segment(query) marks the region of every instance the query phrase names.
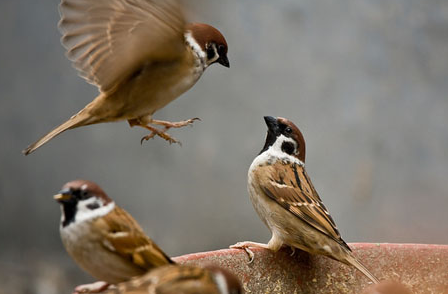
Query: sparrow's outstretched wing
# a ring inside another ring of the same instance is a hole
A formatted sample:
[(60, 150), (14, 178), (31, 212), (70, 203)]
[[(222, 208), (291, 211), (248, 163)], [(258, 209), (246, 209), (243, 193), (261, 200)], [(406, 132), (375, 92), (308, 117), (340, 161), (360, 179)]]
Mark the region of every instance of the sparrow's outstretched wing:
[(350, 251), (348, 245), (343, 241), (334, 221), (316, 191), (303, 165), (295, 163), (283, 162), (279, 162), (271, 165), (260, 166), (255, 173), (259, 180), (262, 191), (271, 199), (275, 201), (284, 208), (317, 230), (333, 239), (345, 247)]
[(96, 220), (96, 227), (100, 228), (99, 232), (103, 232), (104, 241), (103, 244), (105, 248), (118, 254), (129, 260), (137, 266), (145, 270), (160, 266), (167, 264), (174, 263), (152, 240), (148, 238), (135, 220), (125, 211), (119, 207), (115, 207), (115, 209), (103, 217)]
[(181, 57), (185, 49), (184, 38), (185, 21), (181, 5), (175, 0), (62, 0), (60, 7), (61, 20), (58, 26), (63, 34), (61, 41), (67, 51), (67, 55), (81, 76), (91, 83), (97, 86), (102, 93), (112, 91), (115, 87), (138, 71), (140, 66), (145, 63), (172, 61)]

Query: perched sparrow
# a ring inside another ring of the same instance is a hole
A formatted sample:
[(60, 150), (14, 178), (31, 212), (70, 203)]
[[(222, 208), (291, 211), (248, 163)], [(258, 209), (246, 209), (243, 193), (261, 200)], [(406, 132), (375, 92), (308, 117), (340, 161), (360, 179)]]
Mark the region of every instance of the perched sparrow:
[[(101, 286), (99, 290), (104, 289), (109, 284), (115, 284), (143, 274), (150, 269), (164, 265), (174, 263), (143, 231), (136, 221), (129, 214), (114, 203), (97, 184), (88, 181), (78, 180), (65, 184), (59, 194), (55, 195), (54, 199), (60, 203), (62, 213), (60, 231), (62, 241), (69, 255), (77, 262), (80, 267), (97, 279), (106, 282), (105, 287)], [(90, 290), (89, 285), (78, 286), (77, 291)]]
[(375, 285), (370, 286), (361, 293), (363, 294), (412, 294), (410, 290), (400, 283), (391, 281), (384, 281), (380, 283)]
[(230, 248), (244, 248), (253, 260), (253, 254), (247, 247), (259, 247), (277, 251), (284, 245), (303, 250), (313, 254), (319, 254), (324, 255), (346, 264), (354, 266), (374, 282), (378, 283), (378, 279), (365, 268), (353, 255), (348, 245), (343, 241), (333, 220), (314, 187), (305, 169), (305, 141), (299, 129), (290, 121), (284, 118), (277, 118), (266, 116), (265, 119), (268, 129), (265, 145), (260, 153), (254, 160), (250, 167), (248, 174), (248, 189), (252, 203), (259, 216), (271, 231), (272, 237), (268, 244), (249, 242), (239, 242)]
[[(218, 30), (208, 24), (194, 23), (186, 24), (181, 6), (176, 0), (62, 0), (60, 5), (61, 19), (59, 26), (63, 36), (61, 40), (67, 51), (67, 55), (81, 76), (98, 87), (100, 94), (83, 109), (23, 151), (26, 156), (65, 130), (93, 124), (127, 120), (131, 126), (140, 126), (152, 132), (141, 140), (147, 140), (157, 135), (171, 142), (178, 142), (164, 131), (170, 128), (182, 127), (192, 123), (195, 119), (178, 122), (161, 121), (152, 119), (152, 115), (192, 87), (210, 64), (218, 63), (229, 68), (226, 40)], [(148, 124), (163, 126), (162, 130)]]
[(215, 267), (205, 268), (184, 265), (180, 266), (172, 265), (168, 265), (152, 270), (143, 276), (135, 278), (130, 281), (118, 284), (116, 288), (105, 291), (104, 294), (195, 294), (199, 293), (204, 294), (238, 294), (243, 293), (239, 282), (234, 275), (220, 268)]

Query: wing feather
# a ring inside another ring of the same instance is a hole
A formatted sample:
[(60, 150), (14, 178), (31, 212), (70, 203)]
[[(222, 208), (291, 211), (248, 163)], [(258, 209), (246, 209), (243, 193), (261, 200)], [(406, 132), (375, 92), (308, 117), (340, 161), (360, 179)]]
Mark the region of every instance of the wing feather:
[(124, 258), (129, 260), (137, 266), (145, 270), (171, 263), (174, 263), (150, 238), (149, 239), (136, 221), (125, 211), (117, 207), (115, 209), (105, 216), (97, 220), (97, 225), (101, 228), (101, 232), (105, 232), (103, 235), (105, 248), (115, 252)]
[(67, 55), (81, 76), (104, 92), (112, 91), (142, 65), (146, 62), (152, 62), (171, 61), (181, 57), (185, 49), (183, 35), (185, 27), (185, 20), (181, 6), (177, 0), (62, 0), (60, 7), (61, 20), (59, 25), (62, 35), (61, 42), (67, 50)]
[(296, 163), (282, 162), (271, 165), (267, 165), (259, 168), (257, 172), (260, 179), (261, 188), (266, 195), (287, 210), (317, 230), (328, 236), (347, 248), (350, 249), (342, 239), (334, 221), (320, 198), (303, 166)]

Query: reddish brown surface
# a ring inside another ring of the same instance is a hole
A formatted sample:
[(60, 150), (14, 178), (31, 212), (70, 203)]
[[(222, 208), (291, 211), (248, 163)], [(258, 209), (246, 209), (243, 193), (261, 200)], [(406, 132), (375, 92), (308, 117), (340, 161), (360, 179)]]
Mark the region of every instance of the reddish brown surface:
[[(215, 251), (185, 255), (174, 259), (178, 262), (204, 265), (209, 264), (215, 264), (229, 269), (237, 275), (243, 283), (246, 293), (261, 294), (270, 293), (274, 294), (327, 293), (349, 293), (358, 294), (370, 284), (369, 280), (355, 269), (322, 256), (313, 256), (301, 251), (296, 250), (295, 256), (290, 256), (291, 252), (289, 249), (283, 249), (275, 254), (267, 250), (259, 249), (254, 249), (255, 261), (249, 265), (247, 256), (243, 250), (226, 249)], [(353, 243), (350, 246), (356, 255), (366, 266), (373, 273), (381, 280), (394, 280), (399, 281), (410, 288), (415, 294), (423, 293), (448, 294), (448, 245), (391, 244), (381, 244)]]

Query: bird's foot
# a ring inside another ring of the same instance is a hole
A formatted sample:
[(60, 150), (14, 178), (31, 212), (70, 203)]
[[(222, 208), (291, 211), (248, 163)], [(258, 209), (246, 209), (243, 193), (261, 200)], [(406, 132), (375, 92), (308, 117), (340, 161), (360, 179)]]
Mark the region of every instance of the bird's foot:
[(175, 122), (171, 122), (159, 120), (151, 120), (151, 124), (159, 125), (164, 126), (167, 130), (170, 128), (178, 128), (183, 127), (188, 125), (192, 125), (194, 121), (201, 121), (201, 119), (199, 118), (194, 118), (183, 121)]
[(103, 281), (99, 281), (94, 283), (89, 284), (85, 284), (77, 286), (74, 291), (73, 294), (90, 293), (98, 293), (102, 292), (106, 290), (111, 286), (109, 283)]
[(145, 136), (141, 139), (141, 143), (142, 145), (143, 141), (146, 141), (155, 137), (156, 135), (164, 139), (170, 143), (170, 144), (175, 143), (179, 143), (177, 144), (182, 145), (180, 141), (179, 141), (173, 137), (172, 137), (165, 131), (169, 128), (164, 127), (166, 128), (163, 130), (158, 129), (154, 127), (146, 125), (145, 128), (151, 131), (151, 132), (149, 135)]
[[(147, 125), (144, 120), (138, 119), (132, 119), (128, 120), (130, 127), (136, 126), (140, 126), (152, 132), (149, 135), (145, 136), (141, 139), (141, 143), (148, 140), (158, 136), (164, 139), (170, 143), (170, 144), (175, 143), (182, 145), (180, 141), (179, 141), (165, 132), (171, 128), (178, 128), (190, 125), (195, 121), (201, 119), (197, 118), (193, 118), (188, 120), (177, 122), (172, 122), (157, 120), (150, 120)], [(163, 126), (165, 128), (162, 130), (148, 124), (152, 124)]]
[(248, 247), (269, 249), (267, 244), (259, 243), (248, 241), (242, 241), (244, 242), (239, 242), (233, 245), (229, 246), (229, 248), (234, 249), (244, 249), (249, 258), (249, 264), (253, 262), (254, 258), (254, 254), (253, 251), (249, 249), (250, 248)]

